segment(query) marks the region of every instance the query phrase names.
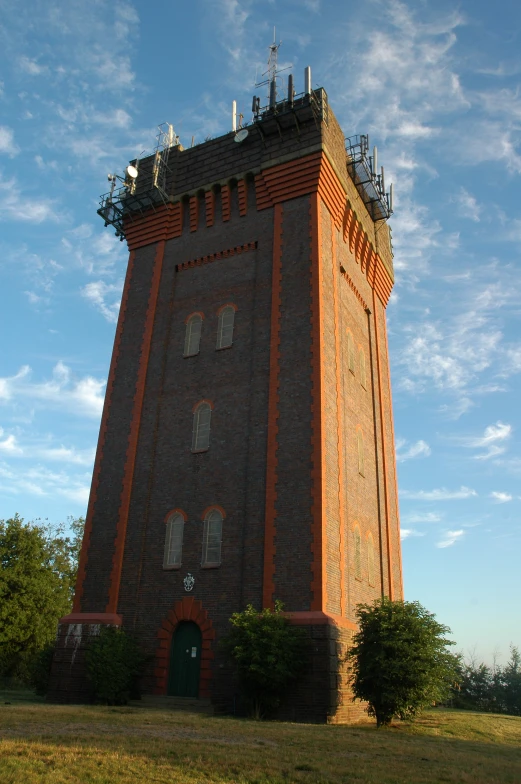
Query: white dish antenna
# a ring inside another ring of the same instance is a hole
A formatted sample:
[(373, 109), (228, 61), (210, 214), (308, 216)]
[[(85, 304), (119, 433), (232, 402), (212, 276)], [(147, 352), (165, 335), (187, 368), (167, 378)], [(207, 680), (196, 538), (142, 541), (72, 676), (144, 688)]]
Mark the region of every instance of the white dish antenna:
[(138, 171), (136, 167), (129, 165), (126, 170), (126, 174), (132, 179), (136, 179), (138, 175)]
[(242, 142), (248, 137), (249, 133), (247, 129), (243, 128), (236, 133), (234, 137), (234, 141), (238, 143)]

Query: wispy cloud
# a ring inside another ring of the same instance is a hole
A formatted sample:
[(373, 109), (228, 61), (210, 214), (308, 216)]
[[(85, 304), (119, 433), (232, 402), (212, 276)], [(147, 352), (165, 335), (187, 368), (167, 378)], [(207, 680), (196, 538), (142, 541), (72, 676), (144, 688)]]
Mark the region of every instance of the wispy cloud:
[(28, 495), (41, 497), (50, 496), (60, 496), (74, 502), (79, 505), (87, 505), (90, 488), (90, 474), (72, 475), (64, 471), (56, 472), (50, 470), (44, 466), (32, 466), (23, 471), (18, 468), (14, 471), (7, 463), (0, 463), (0, 492), (12, 495)]
[(408, 524), (429, 523), (436, 523), (441, 521), (443, 517), (441, 514), (432, 512), (426, 512), (420, 513), (416, 512), (412, 512), (402, 517), (402, 521)]
[(397, 439), (396, 444), (396, 458), (398, 462), (402, 462), (419, 457), (428, 457), (431, 453), (431, 448), (423, 439), (409, 445), (406, 449), (407, 441), (403, 439)]
[(45, 221), (59, 221), (62, 217), (56, 209), (56, 201), (45, 198), (38, 198), (23, 192), (16, 178), (3, 179), (0, 173), (0, 220), (11, 220), (39, 224)]
[(13, 157), (19, 153), (19, 148), (14, 141), (14, 131), (10, 128), (6, 126), (0, 126), (0, 154), (6, 154)]
[(103, 404), (105, 381), (88, 376), (81, 378), (74, 378), (71, 369), (62, 362), (58, 362), (53, 369), (51, 379), (37, 383), (31, 380), (32, 372), (29, 366), (24, 366), (13, 376), (0, 378), (0, 403), (17, 403), (22, 399), (40, 407), (56, 408), (76, 415), (96, 418), (100, 416)]
[(465, 533), (466, 532), (462, 529), (454, 531), (447, 531), (442, 539), (435, 545), (439, 548), (446, 548), (454, 545), (454, 544), (462, 539)]
[(400, 490), (400, 496), (407, 499), (427, 501), (437, 501), (454, 500), (467, 499), (478, 495), (476, 491), (465, 486), (461, 486), (459, 490), (449, 490), (445, 488), (440, 488), (427, 491), (422, 490), (416, 491)]
[(486, 450), (474, 456), (474, 459), (486, 460), (504, 453), (507, 447), (501, 445), (510, 438), (512, 431), (511, 425), (498, 421), (495, 425), (491, 425), (485, 428), (483, 436), (471, 438), (462, 439), (465, 446), (473, 448), (484, 449)]
[(424, 532), (420, 532), (414, 529), (402, 528), (400, 530), (400, 535), (401, 541), (412, 537), (420, 537), (425, 535)]
[(107, 321), (113, 323), (117, 322), (121, 299), (121, 294), (122, 284), (108, 284), (102, 281), (95, 281), (85, 285), (81, 291), (83, 297), (97, 308)]
[[(0, 452), (4, 454), (15, 455), (22, 454), (22, 449), (18, 446), (16, 437), (12, 433), (0, 441)], [(4, 437), (4, 432), (3, 428), (0, 428), (0, 439)]]
[(480, 222), (481, 218), (482, 207), (478, 203), (477, 199), (465, 188), (461, 187), (455, 199), (459, 212), (461, 216), (469, 219), (474, 222)]
[(506, 503), (513, 500), (513, 496), (509, 493), (498, 491), (494, 491), (490, 493), (490, 497), (494, 499), (498, 503)]

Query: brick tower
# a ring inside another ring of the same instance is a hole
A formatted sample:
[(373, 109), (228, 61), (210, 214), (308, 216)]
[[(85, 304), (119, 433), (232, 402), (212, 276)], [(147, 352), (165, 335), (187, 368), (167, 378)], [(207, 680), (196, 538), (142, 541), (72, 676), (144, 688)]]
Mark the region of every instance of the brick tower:
[(355, 605), (383, 596), (402, 598), (398, 505), (385, 308), (394, 282), (388, 218), (393, 209), (365, 137), (345, 139), (322, 89), (312, 90), (308, 68), (304, 93), (295, 96), (292, 77), (283, 101), (273, 88), (266, 108), (255, 98), (252, 123), (214, 139), (184, 150), (170, 127), (160, 128), (157, 153), (129, 166), (124, 178), (112, 177), (112, 192), (103, 198), (99, 213), (128, 244), (130, 252), (99, 437), (73, 612), (61, 620), (52, 676), (51, 699), (74, 702), (87, 696), (82, 652), (101, 624), (122, 625), (136, 635), (151, 660), (141, 685), (145, 694), (190, 696), (210, 700), (218, 709), (231, 710), (236, 695), (233, 675), (218, 646), (231, 614), (250, 603), (260, 609), (281, 599), (293, 623), (303, 626), (311, 640), (309, 670), (281, 709), (280, 715), (296, 720), (339, 721), (355, 717), (341, 660), (353, 634)]

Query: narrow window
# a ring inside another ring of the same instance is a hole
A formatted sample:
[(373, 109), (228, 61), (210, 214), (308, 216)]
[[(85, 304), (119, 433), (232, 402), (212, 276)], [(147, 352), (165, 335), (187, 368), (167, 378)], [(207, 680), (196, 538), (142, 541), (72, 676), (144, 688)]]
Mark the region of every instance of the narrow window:
[(355, 354), (354, 343), (352, 334), (349, 330), (347, 335), (348, 357), (348, 368), (354, 375), (355, 371)]
[(225, 348), (231, 346), (233, 342), (233, 334), (235, 310), (232, 306), (227, 306), (219, 313), (217, 340), (216, 348), (219, 349)]
[(219, 510), (213, 508), (206, 516), (204, 522), (202, 564), (204, 566), (219, 566), (221, 562), (222, 526), (223, 517)]
[(364, 476), (364, 445), (363, 436), (361, 430), (357, 430), (357, 438), (358, 460), (358, 471), (360, 475)]
[(361, 580), (362, 576), (361, 544), (361, 536), (359, 528), (357, 524), (354, 529), (354, 562), (355, 578)]
[(202, 319), (201, 315), (196, 313), (189, 317), (186, 326), (184, 349), (184, 356), (186, 357), (195, 355), (199, 353), (200, 342), (202, 326)]
[(369, 534), (367, 545), (367, 557), (368, 577), (368, 581), (370, 586), (375, 586), (375, 554), (373, 538), (371, 534)]
[(360, 382), (363, 388), (367, 390), (366, 366), (365, 354), (364, 349), (360, 346), (359, 353), (360, 377)]
[(178, 512), (173, 514), (167, 519), (163, 569), (180, 567), (182, 562), (182, 548), (183, 544), (184, 520), (183, 515)]
[(203, 451), (209, 448), (211, 413), (211, 407), (207, 402), (201, 402), (194, 411), (193, 426), (192, 451)]

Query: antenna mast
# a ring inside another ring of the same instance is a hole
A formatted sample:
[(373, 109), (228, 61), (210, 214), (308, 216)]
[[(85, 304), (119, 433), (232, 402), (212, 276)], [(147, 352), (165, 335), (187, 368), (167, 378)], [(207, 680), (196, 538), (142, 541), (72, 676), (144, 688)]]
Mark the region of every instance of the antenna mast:
[[(277, 79), (280, 72), (278, 68), (278, 51), (282, 42), (276, 43), (276, 29), (274, 26), (274, 35), (273, 42), (269, 47), (268, 68), (261, 76), (266, 78), (262, 81), (256, 84), (256, 87), (267, 85), (268, 87), (268, 103), (271, 108), (275, 108), (277, 101)], [(288, 70), (286, 68), (280, 70)]]

